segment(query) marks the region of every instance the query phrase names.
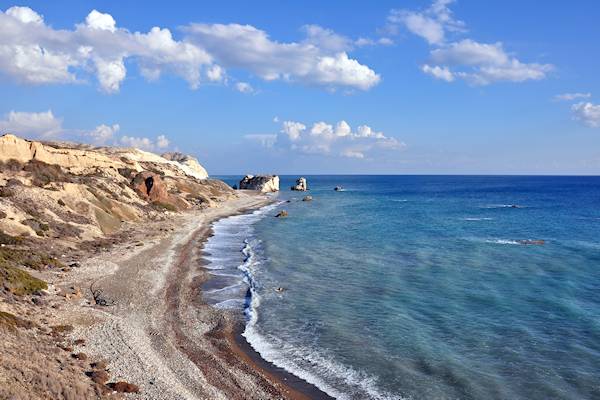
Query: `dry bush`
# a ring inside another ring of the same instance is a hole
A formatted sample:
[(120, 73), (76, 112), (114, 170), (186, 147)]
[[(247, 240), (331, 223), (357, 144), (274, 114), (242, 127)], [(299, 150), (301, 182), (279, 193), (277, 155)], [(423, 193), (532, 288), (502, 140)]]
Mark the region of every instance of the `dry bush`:
[(32, 177), (32, 182), (34, 186), (43, 187), (53, 182), (73, 182), (73, 177), (68, 173), (64, 172), (59, 165), (51, 164), (36, 160), (32, 160), (23, 166), (23, 170), (30, 173)]

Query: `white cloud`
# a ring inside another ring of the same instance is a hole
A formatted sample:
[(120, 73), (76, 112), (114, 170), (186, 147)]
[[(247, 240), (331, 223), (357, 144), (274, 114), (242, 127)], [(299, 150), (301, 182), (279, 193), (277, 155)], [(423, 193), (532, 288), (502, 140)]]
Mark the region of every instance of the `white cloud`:
[(119, 124), (115, 124), (111, 126), (102, 124), (98, 126), (92, 131), (88, 133), (90, 137), (92, 137), (95, 142), (102, 144), (113, 138), (113, 137), (120, 129)]
[(4, 119), (0, 120), (0, 132), (5, 133), (11, 133), (30, 137), (35, 136), (47, 137), (57, 135), (63, 131), (62, 124), (62, 119), (55, 117), (51, 110), (44, 112), (21, 112), (11, 111), (6, 115)]
[(460, 77), (475, 85), (486, 85), (494, 82), (503, 81), (520, 82), (528, 80), (537, 80), (544, 79), (549, 72), (553, 70), (553, 66), (548, 64), (524, 63), (509, 55), (504, 51), (502, 43), (488, 44), (480, 43), (467, 38), (461, 41), (452, 43), (444, 47), (431, 50), (431, 61), (435, 66), (425, 65), (423, 71), (430, 74), (439, 79), (443, 79), (450, 82), (449, 77)]
[(24, 23), (28, 23), (41, 24), (43, 23), (43, 17), (28, 7), (14, 6), (6, 10), (6, 14), (11, 16), (20, 21)]
[(448, 82), (452, 82), (455, 78), (453, 73), (449, 69), (448, 67), (441, 67), (436, 65), (432, 67), (426, 64), (422, 66), (422, 71), (433, 76), (438, 79), (444, 80)]
[(334, 125), (323, 121), (314, 122), (309, 129), (305, 124), (295, 121), (284, 121), (279, 135), (274, 138), (274, 142), (267, 147), (272, 147), (276, 145), (294, 152), (306, 154), (336, 155), (353, 158), (365, 158), (368, 152), (388, 150), (396, 150), (402, 148), (406, 145), (394, 138), (386, 136), (383, 132), (376, 131), (367, 125), (360, 125), (354, 132), (347, 122), (342, 120)]
[(163, 149), (169, 146), (170, 142), (168, 138), (164, 135), (159, 135), (155, 141), (149, 138), (145, 137), (140, 137), (122, 136), (119, 141), (124, 146), (137, 148), (143, 150), (151, 151), (156, 150)]
[(300, 122), (288, 121), (284, 121), (283, 126), (281, 132), (287, 135), (290, 141), (295, 141), (299, 139), (301, 134), (306, 130), (306, 126)]
[(384, 46), (390, 46), (394, 44), (394, 41), (390, 38), (386, 37), (382, 37), (378, 39), (377, 43)]
[(305, 28), (307, 35), (306, 41), (283, 43), (271, 40), (266, 32), (249, 25), (231, 24), (191, 24), (184, 29), (189, 36), (188, 40), (205, 49), (222, 65), (232, 68), (243, 68), (268, 81), (275, 80), (298, 81), (303, 83), (331, 87), (348, 87), (366, 90), (377, 84), (381, 79), (373, 70), (353, 59), (343, 50), (346, 46), (346, 40), (330, 31), (320, 27), (312, 26)]
[(164, 135), (159, 135), (157, 138), (156, 143), (156, 147), (160, 149), (163, 149), (168, 147), (170, 143), (170, 142), (166, 136)]
[(113, 17), (109, 14), (101, 13), (94, 9), (90, 12), (86, 18), (86, 25), (92, 29), (105, 30), (112, 32), (115, 32), (116, 28), (116, 22)]
[(590, 127), (596, 128), (600, 127), (600, 105), (596, 105), (590, 102), (579, 102), (581, 103), (574, 104), (571, 108), (574, 118), (580, 121), (586, 125)]
[(215, 82), (222, 81), (225, 77), (225, 72), (223, 68), (218, 65), (213, 65), (212, 67), (208, 69), (207, 74), (208, 79), (211, 81)]
[(249, 134), (244, 136), (244, 138), (248, 140), (253, 141), (260, 143), (260, 145), (264, 147), (269, 148), (273, 147), (275, 143), (277, 138), (277, 134)]
[(102, 91), (109, 93), (118, 92), (128, 72), (126, 66), (132, 61), (137, 65), (142, 76), (149, 80), (157, 80), (165, 71), (185, 79), (193, 90), (198, 88), (203, 78), (215, 82), (226, 81), (223, 66), (242, 68), (266, 80), (293, 81), (330, 88), (347, 87), (366, 90), (377, 84), (381, 78), (370, 68), (347, 56), (353, 44), (351, 40), (328, 29), (315, 25), (308, 25), (303, 28), (305, 35), (304, 40), (288, 43), (271, 40), (266, 32), (249, 25), (191, 24), (183, 28), (185, 38), (176, 41), (168, 28), (153, 27), (148, 33), (132, 32), (120, 26), (110, 14), (92, 10), (82, 23), (76, 24), (74, 29), (54, 29), (44, 21), (43, 17), (29, 7), (12, 7), (4, 12), (0, 11), (0, 73), (21, 83), (32, 84), (73, 83), (84, 81), (94, 73)]
[(126, 29), (117, 27), (115, 20), (111, 15), (94, 10), (90, 12), (83, 23), (77, 24), (73, 30), (55, 29), (46, 24), (41, 16), (28, 7), (13, 7), (4, 12), (0, 11), (0, 73), (12, 78), (18, 82), (29, 84), (75, 83), (87, 78), (91, 71), (95, 74), (101, 90), (107, 93), (114, 93), (118, 91), (127, 73), (125, 62), (128, 58), (136, 62), (142, 75), (150, 80), (158, 79), (163, 72), (167, 71), (185, 79), (193, 89), (199, 87), (203, 72), (209, 80), (214, 80), (218, 70), (211, 57), (205, 50), (184, 40), (180, 41), (174, 40), (169, 30), (154, 27), (147, 33), (131, 32)]
[(388, 18), (389, 23), (403, 26), (412, 33), (422, 37), (430, 44), (440, 45), (444, 43), (445, 39), (445, 35), (447, 31), (464, 31), (464, 22), (453, 19), (452, 12), (447, 6), (455, 1), (453, 0), (435, 0), (428, 9), (419, 12), (407, 10), (392, 10)]
[(359, 151), (349, 149), (345, 149), (340, 153), (343, 157), (354, 158), (362, 159), (365, 158), (365, 154)]
[(243, 82), (237, 82), (235, 86), (236, 90), (242, 93), (249, 94), (254, 93), (254, 89), (249, 83)]
[(423, 11), (397, 10), (392, 10), (388, 18), (389, 23), (403, 26), (411, 32), (425, 39), (433, 48), (430, 53), (430, 60), (420, 68), (423, 72), (436, 78), (448, 82), (452, 82), (458, 78), (462, 79), (473, 85), (487, 85), (499, 81), (517, 82), (545, 79), (554, 68), (551, 64), (524, 63), (504, 50), (502, 43), (481, 43), (471, 39), (465, 39), (448, 43), (448, 32), (466, 32), (464, 23), (454, 18), (448, 6), (455, 0), (435, 0), (429, 8)]
[(556, 95), (554, 96), (554, 100), (557, 101), (572, 101), (578, 99), (590, 98), (593, 95), (590, 93), (582, 93), (576, 92), (578, 93), (567, 93)]
[(352, 41), (347, 37), (337, 34), (333, 31), (317, 25), (305, 25), (303, 28), (307, 37), (304, 42), (324, 50), (335, 52), (342, 52), (351, 50), (352, 46)]

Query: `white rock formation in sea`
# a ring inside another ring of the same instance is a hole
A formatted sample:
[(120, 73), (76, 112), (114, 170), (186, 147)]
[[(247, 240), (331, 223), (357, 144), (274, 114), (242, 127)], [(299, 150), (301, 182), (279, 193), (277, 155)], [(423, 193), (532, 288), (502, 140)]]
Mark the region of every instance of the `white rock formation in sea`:
[(297, 191), (307, 191), (308, 189), (307, 184), (307, 180), (303, 177), (301, 177), (296, 180), (296, 184), (290, 188), (292, 189), (290, 190)]
[(279, 191), (279, 176), (275, 175), (259, 175), (255, 176), (251, 175), (247, 175), (239, 182), (239, 189), (256, 190), (262, 192), (275, 192)]

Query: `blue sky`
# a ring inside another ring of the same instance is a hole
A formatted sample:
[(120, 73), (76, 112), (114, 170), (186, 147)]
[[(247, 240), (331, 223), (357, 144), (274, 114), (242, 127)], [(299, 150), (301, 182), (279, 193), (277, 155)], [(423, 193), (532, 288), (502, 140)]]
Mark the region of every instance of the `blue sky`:
[(132, 145), (155, 151), (178, 150), (196, 155), (212, 174), (285, 173), (487, 173), (600, 174), (600, 87), (599, 77), (600, 4), (594, 1), (559, 2), (438, 0), (434, 1), (322, 2), (193, 2), (75, 1), (0, 2), (0, 131), (11, 131), (32, 138), (77, 140), (98, 144)]

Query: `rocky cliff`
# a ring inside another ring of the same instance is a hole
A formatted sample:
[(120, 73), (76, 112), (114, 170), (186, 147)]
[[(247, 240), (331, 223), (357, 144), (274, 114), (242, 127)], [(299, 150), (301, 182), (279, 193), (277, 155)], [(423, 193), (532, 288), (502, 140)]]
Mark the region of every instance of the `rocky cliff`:
[(269, 192), (275, 192), (279, 191), (279, 176), (275, 175), (261, 175), (255, 176), (251, 175), (247, 175), (239, 182), (239, 189), (252, 190), (260, 191), (264, 193)]
[(92, 240), (117, 231), (124, 223), (159, 217), (166, 212), (173, 212), (196, 207), (211, 207), (224, 200), (236, 196), (235, 192), (221, 181), (209, 179), (205, 169), (193, 158), (179, 154), (165, 157), (136, 149), (128, 149), (61, 143), (30, 141), (8, 134), (0, 137), (0, 231), (15, 236), (26, 235), (35, 238), (53, 238), (66, 241)]

